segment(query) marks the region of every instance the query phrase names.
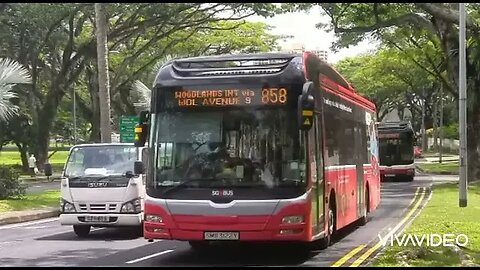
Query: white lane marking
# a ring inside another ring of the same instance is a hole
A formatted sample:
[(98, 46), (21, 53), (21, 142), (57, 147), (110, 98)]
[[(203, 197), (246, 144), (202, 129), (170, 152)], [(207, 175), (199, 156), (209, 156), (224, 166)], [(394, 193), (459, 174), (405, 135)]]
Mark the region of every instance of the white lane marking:
[(0, 230), (3, 229), (8, 229), (22, 227), (34, 225), (44, 223), (51, 222), (59, 220), (58, 216), (54, 218), (51, 218), (34, 221), (20, 223), (1, 226), (0, 225)]
[(126, 262), (127, 264), (131, 264), (135, 263), (152, 258), (158, 256), (166, 254), (175, 251), (173, 250), (166, 250), (161, 252), (160, 252), (150, 255), (140, 258)]

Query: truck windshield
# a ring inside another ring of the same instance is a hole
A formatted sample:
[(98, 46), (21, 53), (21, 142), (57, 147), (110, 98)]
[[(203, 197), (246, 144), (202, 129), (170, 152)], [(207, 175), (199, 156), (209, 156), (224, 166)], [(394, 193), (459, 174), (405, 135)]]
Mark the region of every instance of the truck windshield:
[(294, 110), (290, 111), (284, 108), (266, 109), (245, 108), (243, 109), (196, 112), (164, 112), (155, 116), (156, 127), (154, 143), (156, 169), (153, 188), (173, 187), (179, 185), (183, 188), (196, 187), (263, 187), (267, 188), (297, 186), (305, 184), (305, 165), (302, 140), (296, 122), (296, 115)]
[(404, 137), (402, 138), (383, 138), (379, 139), (380, 164), (388, 166), (395, 165), (406, 165), (414, 163), (414, 156), (413, 149), (414, 147), (413, 142), (413, 138), (409, 137)]
[(74, 177), (85, 177), (108, 176), (118, 176), (123, 175), (128, 171), (133, 171), (136, 158), (136, 150), (134, 146), (126, 145), (105, 146), (81, 146), (73, 148), (68, 159), (65, 171), (65, 177), (73, 178)]

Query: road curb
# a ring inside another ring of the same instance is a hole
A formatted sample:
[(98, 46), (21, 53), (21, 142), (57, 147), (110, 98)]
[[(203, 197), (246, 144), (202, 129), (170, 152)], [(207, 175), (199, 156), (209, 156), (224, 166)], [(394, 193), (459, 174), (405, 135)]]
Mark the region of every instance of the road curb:
[(39, 212), (35, 213), (24, 214), (20, 214), (16, 216), (3, 217), (3, 219), (0, 215), (0, 225), (4, 225), (16, 223), (26, 222), (31, 221), (48, 218), (55, 217), (59, 216), (60, 212), (59, 210), (39, 210)]

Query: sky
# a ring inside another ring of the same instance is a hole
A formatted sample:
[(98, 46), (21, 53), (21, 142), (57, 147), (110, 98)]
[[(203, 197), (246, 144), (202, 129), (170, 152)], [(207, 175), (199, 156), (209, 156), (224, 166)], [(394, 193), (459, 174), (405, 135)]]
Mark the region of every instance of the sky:
[(320, 7), (316, 6), (309, 12), (299, 12), (277, 15), (272, 18), (265, 18), (258, 16), (253, 16), (246, 19), (250, 21), (259, 21), (264, 22), (274, 27), (272, 31), (273, 34), (282, 35), (290, 35), (294, 37), (285, 42), (280, 42), (283, 48), (288, 48), (294, 43), (304, 43), (306, 51), (307, 50), (319, 49), (328, 51), (328, 61), (331, 63), (336, 63), (337, 61), (348, 57), (367, 52), (376, 48), (376, 43), (369, 41), (364, 41), (355, 46), (342, 49), (335, 53), (331, 52), (330, 47), (332, 43), (335, 39), (333, 31), (329, 32), (316, 28), (315, 25), (320, 22), (327, 23), (331, 20), (327, 15), (322, 15)]

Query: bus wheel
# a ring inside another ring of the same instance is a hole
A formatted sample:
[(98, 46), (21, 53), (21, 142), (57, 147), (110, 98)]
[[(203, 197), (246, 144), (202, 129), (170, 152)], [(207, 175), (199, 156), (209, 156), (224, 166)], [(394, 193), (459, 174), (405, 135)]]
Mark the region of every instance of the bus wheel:
[(363, 226), (368, 222), (368, 214), (370, 209), (369, 208), (369, 188), (367, 187), (365, 191), (365, 203), (363, 211), (363, 214), (361, 218), (360, 219), (360, 225)]
[(414, 181), (414, 175), (411, 175), (407, 176), (407, 181), (410, 182)]
[(88, 236), (89, 232), (90, 232), (91, 226), (89, 225), (73, 225), (73, 228), (76, 235), (80, 237), (84, 237)]
[(332, 239), (336, 232), (336, 204), (333, 193), (330, 197), (329, 214), (328, 230), (329, 238), (329, 245), (333, 244), (332, 243)]
[(326, 236), (322, 239), (318, 240), (316, 247), (317, 247), (321, 249), (325, 249), (333, 243), (332, 239), (335, 234), (336, 222), (336, 206), (334, 194), (333, 192), (330, 196), (329, 201), (328, 214), (327, 227), (327, 231), (328, 229)]

